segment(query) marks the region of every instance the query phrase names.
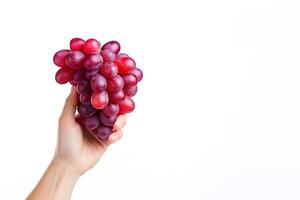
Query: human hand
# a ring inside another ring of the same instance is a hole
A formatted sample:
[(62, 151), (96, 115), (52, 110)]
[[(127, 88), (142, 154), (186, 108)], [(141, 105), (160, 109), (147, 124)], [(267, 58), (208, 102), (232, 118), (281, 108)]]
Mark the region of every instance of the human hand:
[(76, 110), (76, 106), (78, 103), (78, 95), (75, 88), (72, 87), (71, 93), (66, 100), (62, 113), (59, 119), (58, 136), (57, 146), (56, 148), (55, 155), (53, 160), (60, 162), (73, 168), (71, 169), (81, 175), (90, 169), (96, 164), (107, 148), (111, 144), (119, 140), (122, 136), (122, 129), (126, 123), (126, 119), (125, 115), (120, 115), (115, 123), (113, 127), (115, 131), (111, 134), (106, 142), (101, 141), (92, 134), (81, 125), (81, 121), (79, 116), (75, 116)]

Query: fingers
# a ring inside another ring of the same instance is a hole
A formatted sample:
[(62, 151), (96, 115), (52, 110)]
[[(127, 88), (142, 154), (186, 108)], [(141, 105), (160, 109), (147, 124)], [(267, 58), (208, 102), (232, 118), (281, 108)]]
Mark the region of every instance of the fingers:
[(122, 138), (123, 134), (122, 130), (119, 130), (114, 132), (109, 136), (108, 141), (108, 143), (111, 144), (116, 142)]
[(115, 131), (109, 136), (108, 140), (108, 144), (111, 144), (116, 142), (121, 139), (123, 135), (122, 128), (125, 126), (126, 122), (126, 116), (124, 115), (120, 115), (117, 119), (117, 120), (113, 126), (113, 128)]
[(117, 119), (113, 126), (113, 129), (117, 131), (123, 128), (126, 124), (127, 120), (125, 115), (120, 115)]
[(72, 120), (74, 121), (76, 109), (76, 106), (78, 102), (77, 94), (75, 86), (71, 88), (71, 92), (70, 94), (67, 98), (65, 102), (61, 116), (61, 119), (68, 120)]

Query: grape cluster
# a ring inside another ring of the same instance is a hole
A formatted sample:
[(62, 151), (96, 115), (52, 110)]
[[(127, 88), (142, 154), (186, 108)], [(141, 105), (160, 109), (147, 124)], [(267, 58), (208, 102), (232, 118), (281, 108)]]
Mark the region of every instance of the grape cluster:
[(60, 67), (55, 76), (56, 81), (60, 84), (64, 84), (68, 82), (72, 85), (77, 87), (77, 91), (79, 95), (79, 103), (77, 107), (77, 111), (82, 119), (84, 125), (89, 131), (93, 133), (101, 140), (106, 140), (113, 131), (113, 126), (118, 115), (132, 112), (135, 108), (135, 104), (132, 98), (137, 92), (137, 83), (142, 80), (143, 74), (141, 70), (137, 68), (134, 60), (125, 53), (120, 53), (120, 44), (116, 41), (110, 41), (102, 46), (98, 40), (92, 38), (85, 41), (80, 38), (73, 38), (70, 42), (70, 50), (66, 49), (58, 51), (54, 54), (53, 60), (54, 64)]

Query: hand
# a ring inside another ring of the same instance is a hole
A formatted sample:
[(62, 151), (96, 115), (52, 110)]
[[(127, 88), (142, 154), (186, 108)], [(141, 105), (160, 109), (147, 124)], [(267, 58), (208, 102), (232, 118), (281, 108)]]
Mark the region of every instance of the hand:
[(115, 131), (108, 138), (107, 142), (103, 142), (99, 140), (81, 126), (79, 115), (75, 117), (76, 110), (76, 106), (78, 103), (78, 96), (74, 87), (73, 87), (70, 95), (66, 100), (63, 110), (59, 120), (58, 139), (55, 154), (53, 159), (40, 181), (26, 199), (29, 200), (70, 200), (74, 186), (78, 178), (84, 173), (90, 169), (96, 164), (109, 145), (119, 140), (122, 136), (122, 129), (126, 122), (126, 117), (123, 115), (119, 116), (113, 127)]
[(113, 127), (115, 131), (110, 135), (107, 142), (101, 141), (90, 133), (85, 129), (81, 125), (79, 116), (75, 117), (76, 107), (78, 103), (78, 95), (75, 88), (72, 87), (71, 93), (66, 100), (62, 113), (59, 119), (58, 138), (56, 150), (54, 160), (63, 163), (72, 167), (74, 171), (78, 172), (79, 175), (81, 175), (93, 167), (98, 161), (109, 145), (119, 140), (122, 136), (122, 129), (126, 123), (126, 119), (125, 115), (120, 115), (117, 120)]

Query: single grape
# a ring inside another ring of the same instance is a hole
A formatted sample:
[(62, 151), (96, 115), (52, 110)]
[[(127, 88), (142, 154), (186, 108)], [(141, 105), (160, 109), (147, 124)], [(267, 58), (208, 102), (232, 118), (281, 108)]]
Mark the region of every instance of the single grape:
[(98, 111), (91, 106), (92, 105), (87, 105), (79, 104), (79, 106), (77, 108), (78, 113), (83, 117), (86, 118), (86, 117), (90, 117), (96, 114), (97, 112)]
[(77, 84), (78, 82), (78, 81), (86, 79), (85, 78), (85, 69), (80, 69), (78, 70), (77, 70), (73, 73), (72, 80), (76, 82)]
[(91, 101), (92, 106), (96, 109), (103, 109), (108, 103), (109, 99), (108, 94), (106, 90), (99, 92), (95, 92), (92, 94)]
[(83, 122), (85, 126), (88, 130), (93, 130), (99, 127), (100, 125), (100, 121), (98, 115), (93, 115), (93, 116), (85, 118), (84, 118)]
[(135, 75), (131, 74), (126, 74), (128, 75), (123, 75), (122, 77), (124, 81), (124, 85), (127, 87), (132, 86), (137, 84), (137, 79)]
[(119, 108), (118, 104), (110, 103), (103, 109), (103, 111), (104, 113), (109, 116), (115, 116), (117, 115), (119, 111)]
[(118, 68), (118, 72), (123, 75), (131, 73), (131, 72), (136, 66), (135, 62), (132, 58), (128, 57), (121, 57), (123, 58), (116, 59), (115, 63), (117, 64)]
[(100, 53), (103, 59), (104, 64), (106, 62), (114, 62), (116, 58), (115, 52), (114, 54), (112, 51), (106, 50), (102, 50)]
[(88, 80), (82, 80), (78, 82), (77, 88), (77, 92), (80, 94), (84, 94), (89, 93), (91, 92), (91, 88)]
[(107, 42), (107, 43), (103, 45), (101, 49), (104, 50), (108, 50), (116, 54), (118, 54), (121, 48), (120, 44), (118, 43), (120, 42), (114, 41), (111, 41)]
[(84, 105), (91, 105), (91, 93), (84, 93), (86, 94), (81, 94), (79, 95), (79, 99), (80, 103), (82, 103)]
[(99, 69), (94, 69), (96, 70), (85, 70), (85, 78), (90, 79), (94, 76), (94, 75), (99, 73)]
[(125, 98), (125, 94), (123, 90), (119, 90), (118, 92), (111, 93), (110, 91), (109, 96), (109, 98), (110, 102), (117, 103), (121, 101)]
[(129, 55), (125, 53), (120, 53), (117, 55), (117, 59), (125, 57), (129, 57)]
[(130, 96), (128, 97), (132, 97), (136, 95), (138, 89), (137, 85), (132, 85), (134, 86), (131, 86), (123, 88), (125, 95)]
[(69, 67), (75, 70), (79, 69), (83, 67), (83, 63), (85, 59), (85, 54), (80, 51), (76, 50), (74, 51), (70, 51), (68, 55), (67, 54), (66, 62)]
[(124, 114), (129, 113), (133, 111), (135, 107), (135, 103), (134, 102), (129, 96), (125, 96), (124, 100), (118, 103), (119, 107), (119, 114)]
[(101, 121), (103, 125), (108, 126), (113, 126), (113, 125), (115, 122), (117, 118), (117, 117), (116, 115), (110, 116), (105, 114), (104, 112), (100, 111), (99, 114), (100, 121)]
[(55, 76), (55, 78), (56, 82), (60, 84), (64, 84), (70, 81), (72, 76), (72, 70), (68, 69), (70, 68), (64, 67), (62, 68), (60, 68), (57, 72)]
[(109, 80), (108, 79), (107, 88), (110, 92), (116, 92), (120, 91), (123, 87), (124, 86), (124, 82), (121, 76), (117, 75), (116, 76)]
[(143, 76), (143, 74), (142, 70), (138, 68), (134, 68), (131, 72), (131, 74), (135, 75), (137, 79), (138, 83), (139, 82), (142, 80)]
[(84, 63), (85, 68), (88, 70), (92, 70), (99, 69), (100, 65), (103, 63), (103, 59), (101, 55), (99, 54), (91, 54), (93, 55), (88, 55), (85, 60)]
[(105, 77), (99, 74), (96, 74), (91, 78), (90, 83), (91, 87), (94, 92), (99, 92), (106, 89), (107, 86), (107, 82), (105, 78), (103, 78)]
[(84, 48), (84, 52), (87, 54), (98, 54), (100, 51), (101, 44), (100, 43), (98, 40), (91, 38), (92, 39), (88, 39), (85, 43)]
[(60, 50), (55, 53), (53, 57), (53, 60), (54, 64), (58, 66), (59, 67), (67, 67), (66, 60), (67, 55), (69, 54), (69, 50), (63, 49), (64, 50)]
[(114, 63), (113, 63), (107, 62), (109, 63), (105, 63), (100, 69), (101, 74), (108, 79), (110, 79), (114, 77), (118, 74), (118, 68), (116, 64)]
[(82, 52), (84, 51), (84, 49), (85, 41), (83, 39), (79, 38), (73, 38), (70, 42), (70, 49), (73, 50), (78, 50)]
[(111, 127), (100, 125), (98, 128), (93, 131), (94, 133), (99, 139), (103, 141), (107, 140), (110, 135), (111, 135), (112, 131), (112, 127)]

